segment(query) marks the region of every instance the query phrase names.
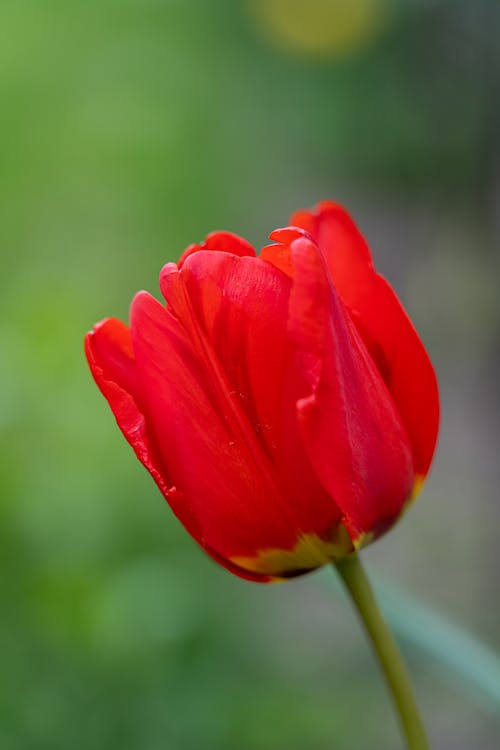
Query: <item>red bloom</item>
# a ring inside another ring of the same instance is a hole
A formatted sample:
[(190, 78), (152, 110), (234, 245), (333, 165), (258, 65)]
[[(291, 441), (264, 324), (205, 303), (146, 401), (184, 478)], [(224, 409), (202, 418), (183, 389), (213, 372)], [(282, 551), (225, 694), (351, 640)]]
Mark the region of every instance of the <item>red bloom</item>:
[(110, 405), (121, 430), (187, 530), (210, 556), (239, 576), (261, 581), (300, 574), (347, 554), (385, 532), (396, 521), (428, 471), (436, 442), (439, 414), (437, 385), (432, 365), (415, 330), (390, 286), (374, 269), (367, 244), (346, 212), (334, 203), (322, 203), (315, 212), (299, 212), (292, 217), (293, 226), (272, 232), (273, 244), (264, 248), (259, 258), (244, 239), (223, 231), (209, 235), (203, 245), (190, 245), (177, 264), (169, 263), (161, 271), (160, 284), (166, 307), (143, 291), (132, 302), (129, 327), (112, 317), (96, 325), (84, 342), (92, 374)]

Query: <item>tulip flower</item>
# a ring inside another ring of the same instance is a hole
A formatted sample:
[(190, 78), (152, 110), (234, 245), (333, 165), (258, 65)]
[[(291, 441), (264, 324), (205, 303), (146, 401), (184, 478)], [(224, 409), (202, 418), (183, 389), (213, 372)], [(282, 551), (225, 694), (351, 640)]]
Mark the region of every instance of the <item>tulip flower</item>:
[(427, 750), (428, 743), (399, 652), (377, 607), (359, 559), (358, 550), (391, 528), (417, 493), (429, 469), (435, 447), (439, 417), (438, 391), (433, 367), (415, 329), (387, 281), (375, 271), (368, 246), (349, 215), (338, 205), (325, 201), (315, 211), (294, 213), (289, 227), (275, 231), (258, 257), (250, 243), (228, 232), (213, 232), (202, 245), (190, 245), (177, 263), (166, 263), (159, 276), (164, 305), (145, 292), (139, 292), (132, 302), (129, 326), (111, 317), (97, 324), (85, 339), (86, 354), (94, 379), (111, 407), (119, 427), (185, 528), (211, 557), (240, 577), (263, 582), (293, 577), (330, 562), (334, 563), (361, 617), (388, 682), (410, 749)]
[(167, 263), (160, 274), (160, 286), (167, 305), (140, 291), (132, 302), (129, 327), (112, 317), (97, 324), (84, 343), (90, 368), (123, 433), (186, 529), (209, 555), (237, 575), (261, 582), (292, 577), (348, 555), (386, 532), (400, 516), (423, 482), (433, 456), (438, 424), (438, 392), (433, 368), (417, 333), (389, 284), (374, 270), (368, 246), (349, 215), (337, 204), (324, 202), (313, 212), (301, 211), (292, 216), (290, 227), (271, 233), (272, 243), (258, 255), (247, 241), (227, 232), (212, 233), (203, 244), (189, 246), (177, 264)]

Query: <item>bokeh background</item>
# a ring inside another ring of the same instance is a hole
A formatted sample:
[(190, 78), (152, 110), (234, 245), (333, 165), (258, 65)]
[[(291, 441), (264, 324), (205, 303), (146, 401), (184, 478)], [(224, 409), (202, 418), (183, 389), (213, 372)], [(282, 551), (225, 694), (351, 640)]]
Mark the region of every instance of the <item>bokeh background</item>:
[[(0, 747), (4, 750), (303, 750), (395, 750), (401, 746), (388, 698), (348, 602), (328, 580), (334, 572), (324, 571), (281, 586), (260, 586), (237, 580), (205, 558), (174, 519), (150, 478), (133, 456), (85, 368), (81, 337), (94, 322), (110, 314), (127, 319), (129, 301), (139, 287), (158, 294), (157, 275), (162, 265), (213, 229), (231, 229), (261, 247), (272, 228), (286, 224), (291, 211), (330, 197), (347, 205), (370, 241), (377, 264), (402, 297), (435, 362), (441, 386), (443, 414), (439, 448), (432, 475), (419, 501), (394, 532), (363, 554), (373, 576), (471, 632), (489, 648), (500, 650), (499, 459), (499, 113), (498, 4), (489, 1), (289, 0), (1, 0), (0, 9), (0, 225), (2, 269), (0, 280), (0, 557)], [(434, 747), (444, 750), (494, 750), (500, 743), (500, 705), (403, 634), (411, 628), (411, 609), (402, 604), (399, 612), (405, 650)], [(439, 633), (429, 626), (423, 636), (440, 651)]]

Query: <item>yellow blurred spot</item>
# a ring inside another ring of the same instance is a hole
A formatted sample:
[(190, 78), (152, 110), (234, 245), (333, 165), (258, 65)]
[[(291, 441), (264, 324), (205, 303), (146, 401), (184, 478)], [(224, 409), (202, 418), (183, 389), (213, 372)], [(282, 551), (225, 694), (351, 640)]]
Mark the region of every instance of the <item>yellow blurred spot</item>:
[(287, 573), (310, 570), (334, 561), (353, 552), (353, 544), (344, 526), (340, 524), (333, 539), (328, 542), (315, 534), (306, 534), (301, 536), (294, 548), (289, 550), (275, 549), (261, 549), (255, 557), (238, 556), (231, 558), (231, 562), (246, 570), (272, 576), (279, 577)]
[(314, 58), (321, 58), (325, 59), (339, 57), (360, 51), (376, 37), (383, 27), (387, 17), (387, 0), (247, 0), (250, 11), (269, 40), (291, 52)]

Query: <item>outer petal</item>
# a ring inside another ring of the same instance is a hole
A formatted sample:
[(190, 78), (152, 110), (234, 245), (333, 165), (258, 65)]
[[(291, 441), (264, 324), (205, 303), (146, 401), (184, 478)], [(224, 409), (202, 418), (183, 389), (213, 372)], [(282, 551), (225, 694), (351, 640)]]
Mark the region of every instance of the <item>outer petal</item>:
[(143, 411), (145, 404), (140, 392), (141, 384), (138, 378), (136, 361), (133, 353), (129, 328), (119, 320), (107, 319), (97, 324), (85, 338), (85, 350), (91, 371), (98, 386), (110, 405), (118, 424), (126, 439), (130, 443), (139, 459), (151, 474), (175, 513), (208, 554), (219, 563), (241, 577), (260, 582), (272, 580), (269, 576), (246, 570), (219, 555), (204, 543), (197, 518), (189, 513), (189, 508), (180, 492), (169, 483), (148, 428)]
[[(290, 303), (289, 333), (297, 348), (298, 360), (307, 382), (307, 389), (297, 403), (305, 449), (321, 481), (344, 513), (344, 521), (354, 542), (360, 544), (365, 534), (377, 535), (390, 526), (398, 516), (410, 493), (414, 477), (410, 446), (405, 429), (388, 391), (331, 282), (319, 250), (309, 238), (299, 235), (290, 242), (290, 231), (285, 229), (282, 235), (290, 250), (294, 271)], [(272, 237), (280, 240), (280, 232), (275, 232)]]
[[(273, 477), (256, 447), (238, 405), (238, 396), (227, 383), (224, 374), (205, 344), (195, 320), (185, 319), (181, 321), (146, 293), (140, 293), (133, 302), (131, 313), (132, 336), (144, 392), (147, 396), (149, 414), (162, 459), (184, 501), (185, 508), (197, 520), (199, 528), (196, 538), (226, 560), (236, 554), (249, 554), (260, 546), (271, 546), (275, 540), (291, 545), (293, 537), (288, 526), (277, 510), (277, 490)], [(181, 280), (177, 271), (171, 270), (179, 287), (176, 291), (182, 296)], [(265, 498), (270, 507), (264, 507)]]
[(368, 246), (351, 218), (343, 208), (334, 203), (324, 202), (314, 212), (300, 211), (292, 216), (291, 223), (307, 231), (319, 245), (336, 288), (348, 309), (355, 324), (390, 391), (408, 433), (412, 447), (417, 486), (427, 473), (434, 453), (439, 423), (439, 399), (437, 382), (432, 364), (419, 337), (396, 295), (386, 280), (375, 271)]
[(109, 318), (99, 323), (86, 335), (84, 344), (87, 358), (92, 374), (99, 388), (109, 403), (119, 427), (139, 459), (152, 475), (163, 493), (168, 495), (168, 482), (164, 474), (146, 425), (137, 374), (136, 364), (131, 343), (130, 331), (126, 325), (117, 319)]

